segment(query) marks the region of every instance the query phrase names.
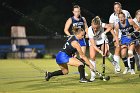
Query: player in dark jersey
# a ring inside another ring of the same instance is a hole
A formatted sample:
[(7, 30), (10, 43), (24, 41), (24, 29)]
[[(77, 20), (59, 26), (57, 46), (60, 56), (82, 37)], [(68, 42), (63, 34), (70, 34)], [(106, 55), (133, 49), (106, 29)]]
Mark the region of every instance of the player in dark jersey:
[[(72, 11), (74, 16), (70, 17), (66, 22), (64, 29), (65, 34), (69, 36), (74, 34), (73, 33), (71, 30), (71, 29), (73, 26), (77, 26), (79, 28), (83, 28), (84, 29), (86, 33), (85, 32), (85, 37), (87, 37), (88, 28), (87, 23), (85, 18), (81, 16), (80, 11), (81, 13), (80, 8), (78, 5), (76, 5), (73, 7), (73, 11)], [(82, 38), (82, 39), (78, 41), (84, 54), (85, 54), (86, 50), (86, 43), (85, 38)], [(89, 76), (87, 75), (89, 74), (85, 73), (86, 76)]]
[(61, 70), (56, 71), (52, 72), (46, 72), (46, 76), (45, 77), (47, 81), (51, 78), (51, 77), (60, 75), (64, 75), (68, 74), (69, 70), (68, 69), (68, 65), (74, 66), (78, 67), (78, 70), (80, 74), (80, 82), (84, 83), (89, 81), (85, 78), (85, 73), (84, 64), (77, 59), (78, 58), (73, 57), (76, 52), (78, 52), (81, 57), (86, 63), (87, 64), (89, 65), (92, 70), (93, 68), (93, 67), (91, 63), (90, 63), (88, 59), (83, 52), (78, 41), (83, 38), (85, 33), (83, 29), (81, 28), (74, 28), (73, 30), (74, 36), (69, 37), (69, 38), (65, 44), (62, 50), (60, 51), (59, 52), (56, 57), (56, 61), (59, 66), (60, 66)]
[[(135, 48), (135, 44), (134, 39), (132, 36), (132, 34), (134, 31), (133, 26), (137, 32), (138, 30), (139, 32), (139, 28), (137, 24), (136, 26), (136, 23), (132, 20), (134, 19), (127, 19), (126, 20), (125, 15), (123, 12), (119, 13), (118, 18), (119, 16), (119, 22), (116, 24), (115, 29), (117, 32), (120, 28), (121, 33), (122, 31), (121, 40), (121, 56), (124, 63), (125, 69), (123, 73), (124, 74), (128, 73), (130, 70), (131, 74), (135, 74), (134, 68), (135, 62), (134, 56), (133, 53)], [(127, 49), (128, 51), (128, 58), (126, 57), (127, 53)]]

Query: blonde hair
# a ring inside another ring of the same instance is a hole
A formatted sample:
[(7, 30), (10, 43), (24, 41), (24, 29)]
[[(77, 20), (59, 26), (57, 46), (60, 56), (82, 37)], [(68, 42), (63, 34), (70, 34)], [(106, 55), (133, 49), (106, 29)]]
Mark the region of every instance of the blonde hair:
[(95, 16), (97, 17), (93, 18), (91, 23), (94, 23), (96, 25), (100, 25), (101, 24), (101, 20), (99, 16)]
[(135, 16), (140, 12), (140, 9), (136, 11)]
[(76, 35), (83, 31), (85, 31), (81, 28), (76, 27), (78, 26), (74, 26), (72, 29), (73, 34)]

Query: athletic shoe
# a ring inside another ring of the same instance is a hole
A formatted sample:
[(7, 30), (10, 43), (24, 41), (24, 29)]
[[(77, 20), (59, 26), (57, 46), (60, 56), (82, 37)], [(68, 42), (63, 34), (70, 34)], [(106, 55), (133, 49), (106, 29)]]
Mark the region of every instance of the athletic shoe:
[(85, 75), (87, 78), (88, 75), (85, 71)]
[(128, 67), (125, 67), (125, 69), (123, 73), (123, 74), (127, 74), (129, 69)]
[(135, 73), (134, 69), (131, 69), (131, 75), (135, 74)]
[(51, 77), (50, 73), (51, 74), (50, 72), (46, 72), (45, 75), (46, 73), (45, 77), (46, 81), (50, 81), (49, 80)]
[(119, 64), (115, 61), (112, 62), (112, 63), (114, 67), (115, 71), (115, 73), (120, 73), (121, 70)]
[(90, 81), (85, 78), (83, 78), (78, 82), (82, 83), (86, 83)]
[(90, 82), (93, 82), (95, 79), (96, 78), (90, 78)]

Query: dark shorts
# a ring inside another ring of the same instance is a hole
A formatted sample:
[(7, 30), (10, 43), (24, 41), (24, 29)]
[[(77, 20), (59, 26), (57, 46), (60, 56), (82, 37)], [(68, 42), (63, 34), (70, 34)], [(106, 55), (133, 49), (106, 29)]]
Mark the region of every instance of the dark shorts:
[(60, 51), (60, 53), (59, 51), (57, 55), (56, 56), (56, 60), (57, 64), (65, 64), (69, 62), (69, 59), (72, 57), (68, 56), (65, 52)]

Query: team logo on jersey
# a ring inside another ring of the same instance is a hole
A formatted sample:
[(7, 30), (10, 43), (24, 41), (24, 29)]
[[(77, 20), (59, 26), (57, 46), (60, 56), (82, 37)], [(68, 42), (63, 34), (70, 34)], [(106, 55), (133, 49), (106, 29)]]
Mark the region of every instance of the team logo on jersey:
[(81, 27), (85, 24), (82, 22), (76, 22), (78, 23), (73, 23), (73, 26), (75, 26), (79, 28), (83, 28)]

